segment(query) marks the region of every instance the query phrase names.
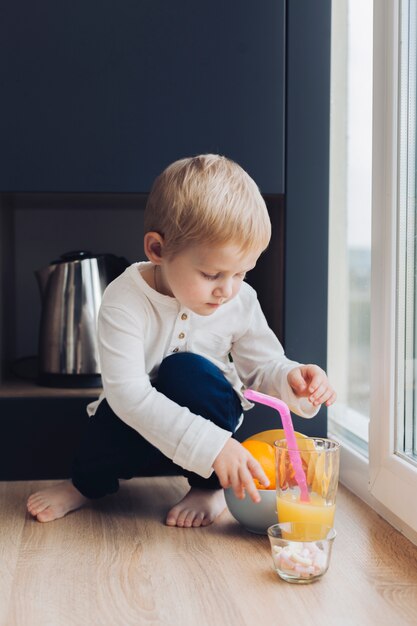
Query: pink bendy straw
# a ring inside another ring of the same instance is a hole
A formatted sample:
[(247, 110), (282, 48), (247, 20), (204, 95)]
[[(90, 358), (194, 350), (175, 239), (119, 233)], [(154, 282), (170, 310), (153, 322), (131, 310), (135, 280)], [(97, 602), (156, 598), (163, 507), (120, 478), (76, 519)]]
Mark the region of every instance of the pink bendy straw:
[(280, 413), (282, 424), (287, 441), (290, 459), (294, 469), (295, 474), (295, 478), (300, 489), (300, 500), (306, 502), (310, 501), (305, 474), (302, 468), (302, 463), (296, 439), (290, 412), (288, 406), (282, 401), (274, 397), (249, 389), (243, 392), (246, 399), (266, 405), (275, 409)]

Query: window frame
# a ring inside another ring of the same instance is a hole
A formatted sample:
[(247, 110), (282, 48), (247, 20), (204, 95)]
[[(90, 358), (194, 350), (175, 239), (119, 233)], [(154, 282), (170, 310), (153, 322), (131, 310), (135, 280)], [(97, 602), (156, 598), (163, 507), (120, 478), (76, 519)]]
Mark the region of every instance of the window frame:
[(410, 496), (417, 487), (417, 467), (395, 452), (396, 415), (402, 404), (396, 396), (398, 320), (396, 306), (397, 274), (397, 226), (399, 131), (399, 91), (400, 81), (399, 68), (401, 39), (400, 0), (380, 0), (374, 3), (373, 64), (373, 122), (372, 227), (371, 314), (371, 417), (369, 427), (369, 459), (357, 452), (347, 443), (342, 440), (341, 467), (341, 481), (417, 545), (417, 500)]
[(398, 365), (397, 356), (397, 343), (399, 336), (399, 322), (396, 308), (397, 294), (397, 210), (399, 199), (400, 113), (399, 109), (401, 36), (401, 2), (386, 0), (375, 5), (374, 32), (374, 60), (373, 193), (371, 320), (371, 345), (372, 365), (371, 382), (370, 459), (370, 491), (373, 496), (417, 532), (417, 500), (409, 497), (411, 489), (417, 488), (417, 471), (414, 465), (395, 453), (396, 417), (403, 414), (402, 401), (396, 395)]

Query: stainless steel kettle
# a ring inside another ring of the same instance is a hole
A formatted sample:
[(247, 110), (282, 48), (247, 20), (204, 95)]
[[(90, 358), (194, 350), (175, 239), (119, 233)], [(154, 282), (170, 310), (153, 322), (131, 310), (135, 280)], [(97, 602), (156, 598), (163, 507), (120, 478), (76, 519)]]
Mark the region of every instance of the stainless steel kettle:
[(42, 308), (39, 337), (39, 384), (54, 387), (97, 387), (101, 386), (97, 340), (97, 318), (103, 292), (108, 284), (120, 274), (129, 264), (126, 259), (110, 254), (95, 255), (84, 250), (66, 253), (46, 267), (35, 272), (40, 288), (42, 300)]

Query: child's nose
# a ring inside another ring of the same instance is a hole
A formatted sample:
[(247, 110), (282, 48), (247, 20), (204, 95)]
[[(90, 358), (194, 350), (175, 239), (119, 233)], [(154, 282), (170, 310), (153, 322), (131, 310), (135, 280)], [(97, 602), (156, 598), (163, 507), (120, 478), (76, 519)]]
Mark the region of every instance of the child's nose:
[(215, 290), (213, 291), (213, 295), (216, 297), (229, 298), (232, 294), (232, 281), (230, 280), (225, 280), (221, 282), (221, 284), (216, 286)]

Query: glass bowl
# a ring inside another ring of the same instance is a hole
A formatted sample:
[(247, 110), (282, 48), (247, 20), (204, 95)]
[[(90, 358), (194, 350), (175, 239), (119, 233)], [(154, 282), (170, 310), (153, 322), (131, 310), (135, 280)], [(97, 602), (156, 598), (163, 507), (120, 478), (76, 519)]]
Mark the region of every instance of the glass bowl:
[(315, 523), (295, 522), (287, 522), (270, 526), (267, 531), (270, 543), (274, 567), (280, 578), (288, 582), (302, 584), (310, 583), (319, 579), (327, 572), (330, 562), (333, 543), (337, 532), (331, 527)]

